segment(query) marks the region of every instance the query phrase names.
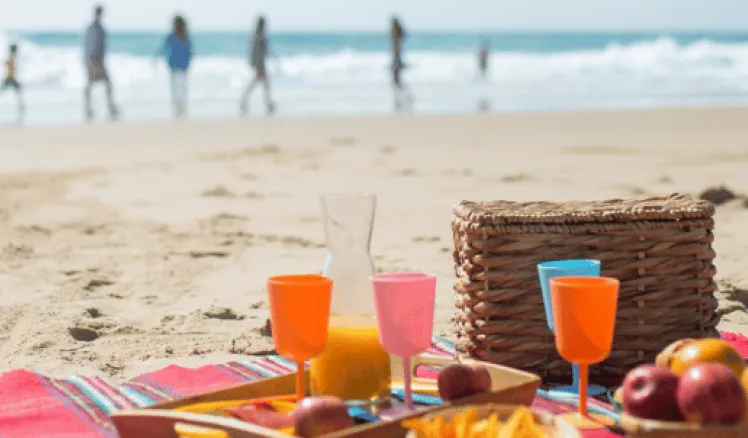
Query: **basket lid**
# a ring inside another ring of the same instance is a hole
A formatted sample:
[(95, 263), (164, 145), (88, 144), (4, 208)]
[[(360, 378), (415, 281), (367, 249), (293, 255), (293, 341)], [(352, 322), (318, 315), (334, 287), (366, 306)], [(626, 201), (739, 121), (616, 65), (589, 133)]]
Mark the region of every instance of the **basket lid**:
[(672, 221), (700, 219), (710, 219), (716, 210), (711, 202), (696, 199), (690, 196), (676, 193), (671, 195), (638, 199), (612, 199), (601, 201), (537, 202), (525, 202), (499, 201), (481, 202), (463, 201), (453, 208), (453, 212), (455, 216), (474, 224), (485, 225), (562, 224), (601, 223), (619, 223), (641, 221)]

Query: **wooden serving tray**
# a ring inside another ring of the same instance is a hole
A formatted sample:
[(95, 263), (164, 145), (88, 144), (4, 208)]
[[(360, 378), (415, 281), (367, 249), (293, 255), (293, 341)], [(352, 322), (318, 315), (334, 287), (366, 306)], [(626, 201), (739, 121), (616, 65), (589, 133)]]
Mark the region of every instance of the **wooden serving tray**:
[[(114, 414), (110, 417), (121, 438), (178, 438), (174, 428), (177, 423), (204, 427), (226, 432), (230, 438), (287, 438), (288, 436), (276, 431), (231, 418), (180, 412), (172, 410), (185, 406), (200, 403), (247, 399), (277, 395), (293, 394), (295, 390), (295, 375), (291, 374), (258, 381), (226, 389), (162, 403), (143, 409), (123, 411)], [(418, 417), (456, 406), (484, 404), (488, 403), (518, 405), (530, 405), (542, 381), (537, 375), (498, 365), (480, 362), (487, 366), (492, 378), (492, 387), (490, 392), (463, 399), (436, 407), (420, 409), (412, 415), (392, 420), (356, 426), (327, 436), (333, 438), (361, 437), (368, 438), (405, 438), (407, 431), (399, 425), (406, 418)], [(430, 380), (415, 378), (415, 369), (421, 365), (443, 366), (456, 361), (452, 359), (432, 356), (420, 356), (412, 358), (410, 371), (415, 384), (429, 385)], [(403, 363), (401, 359), (392, 357), (392, 370), (393, 380), (402, 380)], [(307, 370), (305, 382), (309, 382), (309, 374)], [(479, 361), (463, 360), (465, 364)]]
[(626, 437), (647, 438), (744, 438), (748, 437), (748, 422), (744, 422), (731, 425), (708, 425), (692, 424), (680, 422), (665, 422), (653, 420), (642, 419), (622, 413), (620, 416), (620, 425), (626, 432)]

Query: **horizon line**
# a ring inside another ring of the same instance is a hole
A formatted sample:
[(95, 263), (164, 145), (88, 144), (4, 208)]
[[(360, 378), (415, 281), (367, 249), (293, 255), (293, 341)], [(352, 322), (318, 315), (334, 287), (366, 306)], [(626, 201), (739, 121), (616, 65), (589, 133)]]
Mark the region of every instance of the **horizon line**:
[[(472, 28), (467, 29), (411, 28), (411, 33), (435, 33), (476, 34), (489, 33), (496, 34), (529, 33), (537, 34), (550, 33), (585, 34), (606, 33), (663, 33), (667, 32), (684, 33), (739, 33), (748, 34), (748, 29), (706, 28), (667, 28), (649, 29), (625, 28), (615, 29), (588, 29), (554, 28), (541, 29), (527, 28), (476, 29)], [(387, 33), (387, 27), (379, 28), (371, 28), (311, 29), (293, 28), (273, 30), (269, 34), (354, 34), (369, 33), (378, 34)], [(27, 33), (78, 33), (82, 30), (75, 28), (64, 28), (24, 29), (0, 28), (0, 32)], [(208, 27), (192, 29), (192, 33), (242, 33), (252, 31), (254, 25), (250, 25), (245, 28), (212, 28)], [(163, 28), (140, 28), (118, 27), (107, 27), (107, 31), (122, 33), (169, 32)]]

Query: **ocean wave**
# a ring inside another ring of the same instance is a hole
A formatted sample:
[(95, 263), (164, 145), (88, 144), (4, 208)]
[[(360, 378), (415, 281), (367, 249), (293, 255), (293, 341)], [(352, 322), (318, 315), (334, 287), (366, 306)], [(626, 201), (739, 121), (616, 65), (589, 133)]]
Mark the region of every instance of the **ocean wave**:
[[(516, 106), (537, 108), (574, 106), (573, 102), (609, 107), (625, 100), (656, 105), (664, 97), (697, 97), (702, 101), (719, 101), (727, 96), (744, 96), (748, 91), (748, 43), (724, 43), (704, 38), (684, 45), (670, 36), (624, 44), (612, 41), (600, 50), (578, 50), (549, 52), (493, 51), (490, 60), (490, 76), (485, 82), (477, 79), (475, 50), (441, 52), (435, 49), (407, 51), (405, 80), (418, 93), (421, 109), (446, 111), (465, 107), (478, 96)], [(313, 51), (280, 56), (269, 61), (275, 98), (283, 101), (281, 108), (293, 113), (363, 113), (389, 110), (391, 97), (389, 71), (390, 55), (384, 51), (360, 51), (350, 47), (326, 54)], [(20, 45), (19, 78), (25, 86), (30, 106), (79, 104), (85, 76), (80, 47), (41, 45), (0, 33), (0, 49), (12, 40)], [(108, 58), (108, 65), (118, 98), (131, 107), (143, 103), (169, 108), (168, 72), (163, 61), (152, 57), (113, 52)], [(243, 56), (197, 56), (190, 74), (190, 99), (220, 106), (220, 102), (231, 102), (232, 113), (241, 90), (252, 77), (248, 62)], [(10, 99), (0, 98), (0, 107), (12, 105)]]
[[(674, 80), (741, 81), (748, 75), (748, 44), (724, 44), (705, 39), (683, 46), (673, 38), (663, 37), (658, 39), (625, 45), (610, 43), (604, 50), (559, 52), (545, 54), (495, 51), (490, 57), (490, 79), (499, 83), (531, 83), (556, 80), (596, 83)], [(383, 83), (388, 81), (389, 55), (385, 52), (361, 52), (348, 48), (332, 54), (298, 54), (270, 60), (271, 69), (278, 80), (302, 83)], [(19, 66), (23, 81), (30, 87), (82, 87), (84, 78), (81, 49), (71, 47), (40, 46), (21, 40)], [(409, 67), (406, 76), (409, 81), (429, 83), (464, 83), (474, 81), (476, 66), (475, 53), (446, 53), (430, 50), (406, 52), (405, 61)], [(246, 60), (240, 57), (218, 56), (196, 57), (191, 74), (193, 81), (226, 84), (231, 87), (241, 87), (251, 75)], [(147, 57), (113, 53), (108, 60), (113, 79), (120, 86), (139, 86), (154, 80), (161, 82), (166, 71), (163, 63)], [(0, 47), (7, 45), (9, 38), (0, 33)]]

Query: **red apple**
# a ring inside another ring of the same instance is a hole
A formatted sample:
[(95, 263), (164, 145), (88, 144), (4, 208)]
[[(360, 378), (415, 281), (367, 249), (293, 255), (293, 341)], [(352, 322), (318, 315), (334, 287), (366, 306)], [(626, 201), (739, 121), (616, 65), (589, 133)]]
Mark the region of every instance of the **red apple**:
[(298, 404), (293, 413), (294, 425), (298, 436), (306, 438), (321, 436), (342, 430), (353, 426), (353, 420), (348, 413), (347, 408), (340, 399), (330, 396), (321, 396), (317, 397), (308, 397), (304, 399)]
[(685, 373), (681, 376), (677, 396), (679, 408), (686, 421), (694, 423), (715, 423), (728, 424), (740, 422), (746, 408), (746, 394), (738, 378), (732, 370), (724, 364), (715, 362), (696, 363), (686, 369)]
[(622, 384), (623, 409), (626, 413), (639, 418), (666, 421), (681, 421), (682, 417), (678, 407), (677, 394), (679, 383), (679, 376), (667, 368), (650, 365), (641, 365), (628, 372)]
[(492, 379), (488, 367), (482, 364), (474, 363), (468, 363), (467, 366), (472, 370), (473, 384), (477, 391), (481, 393), (490, 391), (492, 386)]
[(483, 393), (490, 391), (492, 383), (490, 373), (485, 365), (480, 364), (455, 363), (445, 366), (439, 373), (437, 383), (440, 396), (445, 401), (451, 401)]

